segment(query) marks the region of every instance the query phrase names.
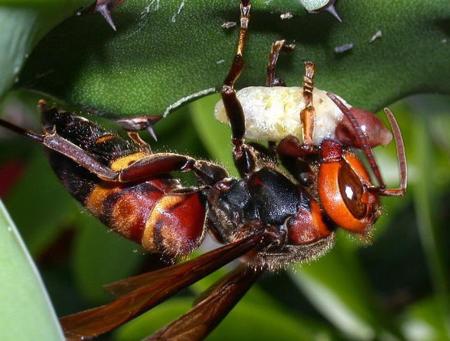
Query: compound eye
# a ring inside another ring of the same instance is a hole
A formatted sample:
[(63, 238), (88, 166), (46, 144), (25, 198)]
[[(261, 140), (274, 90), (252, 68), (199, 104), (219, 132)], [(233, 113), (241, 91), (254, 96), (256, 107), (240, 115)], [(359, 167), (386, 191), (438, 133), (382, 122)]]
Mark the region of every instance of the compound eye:
[(339, 226), (344, 229), (357, 233), (365, 233), (377, 218), (379, 211), (379, 205), (377, 197), (364, 187), (366, 183), (370, 185), (370, 178), (363, 165), (356, 156), (350, 153), (344, 153), (343, 158), (339, 161), (325, 162), (320, 165), (318, 179), (318, 192), (321, 204), (327, 215), (332, 220)]
[(338, 179), (339, 187), (342, 198), (345, 204), (355, 218), (360, 219), (364, 218), (366, 214), (367, 210), (367, 206), (363, 200), (364, 189), (362, 184), (359, 178), (348, 164), (345, 161), (340, 169), (339, 168)]

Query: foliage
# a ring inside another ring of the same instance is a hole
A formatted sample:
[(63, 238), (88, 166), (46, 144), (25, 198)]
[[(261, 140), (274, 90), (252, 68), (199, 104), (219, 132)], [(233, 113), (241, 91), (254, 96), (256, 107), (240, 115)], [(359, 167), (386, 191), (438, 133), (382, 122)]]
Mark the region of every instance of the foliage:
[(0, 275), (1, 288), (0, 297), (2, 304), (0, 308), (0, 327), (2, 340), (25, 340), (35, 338), (45, 340), (63, 340), (63, 335), (39, 274), (30, 257), (15, 227), (2, 202), (0, 202), (0, 261), (2, 265)]
[[(128, 0), (114, 12), (114, 18), (119, 28), (118, 32), (112, 31), (100, 16), (87, 15), (74, 17), (64, 22), (44, 38), (32, 55), (20, 77), (20, 85), (55, 95), (70, 103), (114, 115), (161, 113), (177, 101), (200, 91), (219, 86), (229, 67), (236, 39), (236, 28), (227, 30), (220, 26), (225, 22), (238, 22), (237, 1)], [(273, 40), (283, 38), (296, 43), (298, 48), (286, 58), (281, 71), (289, 84), (298, 84), (301, 78), (304, 60), (314, 60), (318, 66), (317, 84), (320, 88), (331, 89), (353, 103), (373, 110), (411, 93), (435, 91), (450, 92), (449, 82), (448, 47), (443, 41), (448, 35), (450, 10), (447, 0), (425, 2), (417, 0), (369, 1), (347, 0), (337, 4), (344, 20), (341, 24), (327, 13), (308, 15), (296, 0), (253, 1), (250, 41), (246, 57), (248, 67), (242, 76), (241, 86), (263, 84), (267, 53)], [(334, 47), (353, 42), (354, 48), (345, 54), (335, 54)], [(280, 14), (290, 11), (294, 17), (289, 20), (280, 20)], [(383, 37), (369, 44), (370, 39), (380, 29)]]

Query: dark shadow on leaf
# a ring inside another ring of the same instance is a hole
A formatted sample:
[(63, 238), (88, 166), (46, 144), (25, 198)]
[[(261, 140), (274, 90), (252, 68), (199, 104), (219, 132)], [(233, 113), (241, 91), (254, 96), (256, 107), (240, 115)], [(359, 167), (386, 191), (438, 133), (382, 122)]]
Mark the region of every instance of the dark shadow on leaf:
[(436, 21), (436, 25), (440, 30), (444, 32), (447, 37), (450, 37), (450, 17), (449, 19), (445, 19)]

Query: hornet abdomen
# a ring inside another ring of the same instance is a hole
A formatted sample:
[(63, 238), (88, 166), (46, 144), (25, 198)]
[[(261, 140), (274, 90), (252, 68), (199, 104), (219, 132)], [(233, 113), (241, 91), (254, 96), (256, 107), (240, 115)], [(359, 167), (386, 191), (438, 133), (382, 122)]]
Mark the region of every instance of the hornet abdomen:
[[(186, 193), (171, 193), (181, 185), (168, 176), (161, 176), (137, 183), (124, 183), (104, 181), (66, 157), (56, 152), (50, 152), (50, 162), (55, 172), (69, 192), (96, 217), (112, 230), (142, 245), (148, 252), (161, 253), (171, 256), (187, 254), (197, 247), (202, 238), (205, 215), (204, 201), (198, 192)], [(43, 124), (46, 129), (55, 129), (59, 135), (80, 147), (100, 162), (115, 171), (120, 171), (141, 158), (152, 156), (149, 152), (143, 151), (131, 142), (104, 130), (94, 123), (70, 113), (49, 110), (43, 114)]]

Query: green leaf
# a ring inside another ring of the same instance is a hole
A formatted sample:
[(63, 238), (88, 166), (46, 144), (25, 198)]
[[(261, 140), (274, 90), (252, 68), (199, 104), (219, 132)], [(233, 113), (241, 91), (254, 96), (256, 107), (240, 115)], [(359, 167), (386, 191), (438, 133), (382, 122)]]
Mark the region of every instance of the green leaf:
[[(328, 329), (319, 323), (305, 320), (281, 310), (258, 304), (248, 302), (244, 298), (206, 339), (208, 340), (299, 340), (328, 339), (329, 335)], [(152, 334), (160, 328), (174, 320), (189, 310), (192, 304), (192, 299), (184, 298), (174, 298), (154, 308), (149, 312), (134, 320), (118, 330), (116, 339), (121, 341), (132, 340), (139, 340)]]
[[(230, 271), (230, 266), (225, 267), (218, 270), (206, 277), (190, 286), (190, 288), (195, 294), (200, 295), (205, 292)], [(244, 299), (246, 302), (257, 303), (264, 306), (264, 305), (269, 309), (273, 307), (281, 307), (272, 297), (270, 297), (267, 293), (260, 289), (258, 285), (256, 284), (251, 287), (251, 289), (245, 294)]]
[(61, 233), (61, 227), (70, 222), (79, 213), (79, 207), (61, 184), (54, 174), (48, 163), (48, 161), (42, 151), (36, 148), (34, 153), (29, 164), (28, 164), (24, 175), (8, 196), (5, 202), (21, 231), (31, 253), (35, 255), (40, 253), (54, 241), (55, 237)]
[(0, 200), (0, 303), (0, 333), (2, 340), (50, 340), (64, 340), (60, 327), (39, 274), (16, 228)]
[(310, 320), (302, 318), (285, 310), (284, 311), (273, 307), (247, 302), (245, 299), (240, 302), (215, 330), (211, 334), (207, 340), (224, 340), (225, 335), (227, 340), (309, 340), (325, 338), (329, 338), (329, 331), (327, 327), (320, 323), (314, 322)]
[[(426, 255), (428, 265), (436, 295), (434, 297), (436, 304), (440, 312), (435, 318), (443, 321), (448, 321), (450, 317), (450, 305), (448, 300), (449, 294), (449, 282), (448, 267), (446, 264), (446, 255), (449, 251), (444, 247), (443, 238), (445, 235), (444, 231), (439, 231), (439, 226), (435, 212), (438, 206), (436, 202), (437, 198), (435, 194), (438, 190), (439, 182), (435, 177), (429, 177), (430, 169), (435, 169), (437, 164), (436, 151), (432, 146), (427, 113), (433, 113), (431, 111), (419, 106), (422, 112), (416, 116), (414, 127), (416, 142), (414, 146), (417, 168), (417, 183), (414, 193), (414, 198), (416, 210), (416, 217), (418, 224), (422, 245)], [(447, 332), (450, 336), (450, 323), (444, 322), (447, 327)]]
[[(407, 310), (403, 314), (402, 322), (401, 322), (403, 331), (408, 340), (414, 341), (427, 340), (448, 340), (450, 336), (448, 323), (448, 319), (444, 320), (436, 318), (441, 312), (441, 308), (435, 299), (430, 297), (409, 306)], [(448, 301), (449, 297), (443, 298)]]
[(220, 97), (216, 95), (212, 95), (196, 101), (192, 103), (189, 107), (190, 108), (192, 121), (197, 132), (205, 147), (213, 160), (220, 162), (232, 175), (236, 176), (237, 174), (232, 157), (231, 148), (231, 134), (229, 126), (226, 125), (216, 120), (212, 114), (215, 106)]
[[(238, 33), (236, 28), (227, 30), (220, 27), (224, 22), (239, 21), (238, 1), (220, 0), (209, 1), (151, 0), (129, 0), (115, 10), (114, 17), (119, 32), (113, 32), (99, 16), (84, 16), (71, 18), (50, 33), (33, 53), (19, 82), (23, 86), (46, 92), (86, 108), (94, 108), (99, 112), (121, 115), (158, 113), (167, 112), (193, 98), (192, 94), (203, 95), (221, 85), (232, 60)], [(297, 0), (254, 0), (246, 63), (239, 86), (264, 84), (267, 57), (272, 41), (283, 38), (296, 42), (298, 48), (290, 55), (281, 57), (280, 75), (291, 85), (299, 85), (303, 76), (303, 60), (312, 60), (317, 63), (317, 87), (338, 93), (355, 105), (373, 110), (411, 93), (435, 91), (450, 93), (450, 56), (448, 47), (450, 11), (447, 0), (426, 2), (418, 0), (378, 1), (347, 0), (337, 2), (337, 9), (345, 21), (341, 24), (327, 13), (308, 15)], [(346, 53), (336, 54), (333, 48), (346, 43), (354, 43), (354, 48)], [(280, 20), (280, 14), (290, 11), (294, 16), (291, 20)], [(383, 37), (369, 44), (370, 39), (380, 29)]]
[[(382, 332), (386, 332), (391, 328), (386, 320), (387, 317), (383, 318), (374, 301), (374, 296), (360, 267), (355, 252), (345, 248), (345, 236), (339, 234), (334, 248), (326, 255), (316, 262), (304, 265), (296, 265), (291, 275), (295, 282), (311, 302), (328, 320), (349, 337), (361, 340), (369, 340), (373, 339)], [(392, 335), (395, 331), (389, 331)]]
[[(63, 186), (58, 180), (51, 169), (45, 156), (42, 151), (36, 150), (20, 182), (15, 186), (5, 202), (21, 231), (30, 251), (33, 255), (37, 255), (48, 247), (61, 232), (61, 226), (67, 225), (79, 213), (79, 207), (67, 192)], [(35, 179), (39, 179), (38, 183)], [(29, 190), (32, 188), (36, 190)]]
[(0, 52), (0, 70), (2, 70), (2, 74), (0, 78), (0, 99), (5, 93), (18, 79), (19, 73), (25, 61), (38, 41), (51, 29), (64, 19), (74, 14), (75, 10), (93, 1), (91, 0), (44, 0), (36, 1), (0, 0)]
[(190, 299), (186, 298), (174, 298), (154, 308), (147, 313), (133, 320), (117, 330), (115, 339), (120, 341), (135, 340), (140, 340), (147, 336), (149, 336), (163, 326), (169, 323), (178, 316), (180, 316), (190, 309), (192, 303)]
[(76, 221), (75, 225), (80, 228), (80, 232), (77, 236), (75, 241), (73, 257), (73, 264), (77, 285), (85, 297), (94, 302), (104, 301), (109, 296), (103, 287), (104, 285), (130, 276), (136, 269), (143, 258), (142, 251), (138, 245), (123, 238), (109, 230), (95, 218), (89, 214), (82, 214)]

